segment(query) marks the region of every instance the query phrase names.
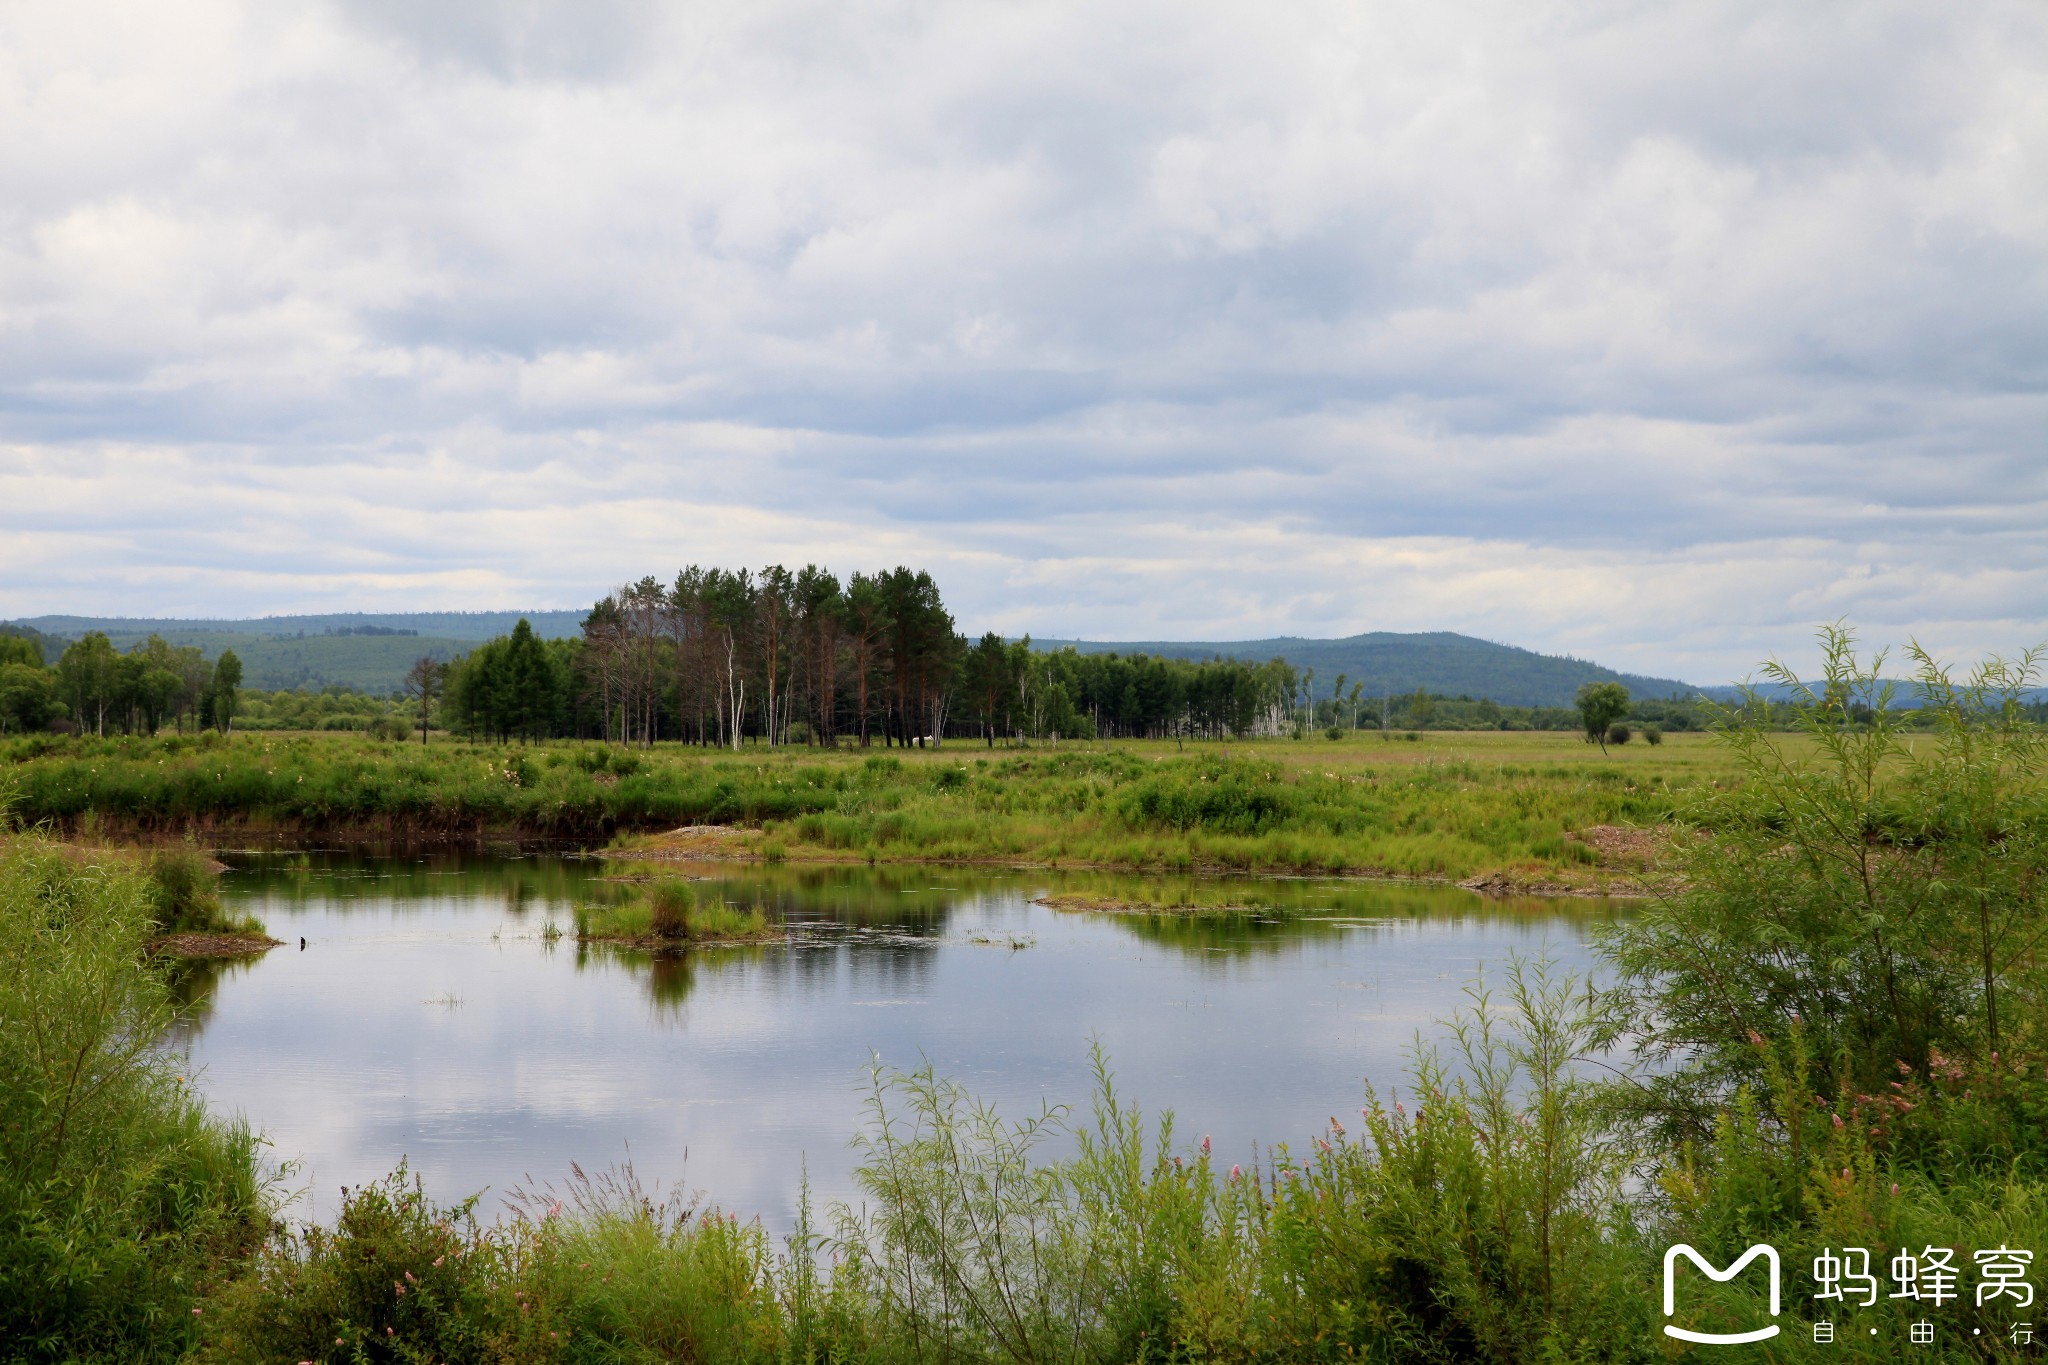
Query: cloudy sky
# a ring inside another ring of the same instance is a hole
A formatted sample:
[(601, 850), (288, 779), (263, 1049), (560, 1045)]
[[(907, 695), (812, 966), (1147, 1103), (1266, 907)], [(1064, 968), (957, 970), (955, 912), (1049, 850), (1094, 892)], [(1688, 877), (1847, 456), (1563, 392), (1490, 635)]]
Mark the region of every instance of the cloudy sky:
[(1966, 656), (2048, 636), (2048, 5), (2020, 3), (1207, 3), (1167, 0), (949, 4), (480, 0), (51, 5), (0, 3), (0, 612), (166, 615), (583, 605), (615, 582), (696, 562), (929, 566), (965, 628), (1100, 638), (1209, 638), (1447, 628), (1700, 682), (1737, 676), (1834, 618)]

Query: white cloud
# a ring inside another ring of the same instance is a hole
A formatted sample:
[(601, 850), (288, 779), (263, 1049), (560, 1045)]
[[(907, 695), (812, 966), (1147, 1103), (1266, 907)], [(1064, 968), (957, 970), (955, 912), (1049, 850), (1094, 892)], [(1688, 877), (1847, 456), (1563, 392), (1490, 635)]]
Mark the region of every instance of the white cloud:
[(1836, 614), (1982, 649), (2048, 637), (2036, 543), (2047, 526), (2048, 15), (2032, 4), (1267, 6), (1229, 4), (817, 5), (195, 3), (159, 13), (89, 3), (0, 14), (0, 529), (0, 611), (259, 612), (314, 606), (575, 605), (614, 582), (699, 559), (924, 563), (940, 575), (963, 623), (1111, 637), (1456, 628), (1703, 680), (1737, 674)]

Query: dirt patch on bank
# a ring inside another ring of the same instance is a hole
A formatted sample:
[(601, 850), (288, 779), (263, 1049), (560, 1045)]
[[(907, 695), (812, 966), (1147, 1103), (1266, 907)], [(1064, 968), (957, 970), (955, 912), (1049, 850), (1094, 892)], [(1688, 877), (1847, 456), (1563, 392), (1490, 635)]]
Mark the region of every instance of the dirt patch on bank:
[(180, 958), (226, 958), (256, 955), (282, 945), (282, 941), (260, 934), (183, 933), (160, 936), (151, 940), (145, 947), (150, 954)]
[(751, 844), (761, 831), (742, 827), (715, 825), (689, 825), (663, 833), (636, 837), (629, 845), (605, 850), (607, 859), (628, 862), (743, 861), (760, 857)]
[(1594, 850), (1602, 865), (1639, 871), (1653, 871), (1668, 857), (1672, 847), (1672, 837), (1667, 829), (1598, 825), (1576, 832), (1572, 837)]
[(1593, 853), (1593, 865), (1582, 870), (1551, 868), (1501, 869), (1458, 882), (1461, 887), (1491, 896), (1593, 896), (1644, 898), (1669, 894), (1683, 886), (1672, 866), (1679, 834), (1670, 826), (1641, 827), (1598, 825), (1572, 832), (1568, 839)]

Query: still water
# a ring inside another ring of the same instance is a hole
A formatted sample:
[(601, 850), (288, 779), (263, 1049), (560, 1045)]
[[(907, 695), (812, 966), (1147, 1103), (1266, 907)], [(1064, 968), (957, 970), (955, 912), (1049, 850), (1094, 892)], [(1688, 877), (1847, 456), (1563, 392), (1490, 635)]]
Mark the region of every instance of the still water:
[[(1171, 1107), (1185, 1143), (1210, 1134), (1224, 1159), (1250, 1161), (1256, 1143), (1304, 1146), (1332, 1117), (1355, 1117), (1368, 1078), (1384, 1092), (1399, 1085), (1416, 1035), (1432, 1036), (1481, 971), (1496, 980), (1510, 954), (1546, 954), (1568, 968), (1589, 969), (1588, 930), (1609, 912), (1592, 902), (1490, 901), (1450, 888), (1310, 880), (1222, 881), (978, 870), (693, 866), (700, 893), (766, 909), (797, 929), (791, 942), (662, 958), (574, 942), (573, 905), (616, 892), (595, 862), (555, 858), (311, 856), (246, 856), (223, 881), (228, 896), (288, 943), (261, 958), (196, 973), (185, 985), (192, 1005), (174, 1041), (218, 1110), (239, 1111), (267, 1135), (303, 1217), (332, 1217), (340, 1187), (378, 1178), (404, 1158), (444, 1200), (487, 1190), (479, 1213), (491, 1213), (505, 1194), (629, 1160), (645, 1184), (693, 1192), (786, 1229), (806, 1166), (817, 1199), (848, 1198), (871, 1057), (899, 1069), (929, 1063), (1010, 1115), (1090, 1099), (1090, 1041), (1107, 1052), (1120, 1091), (1152, 1114)], [(1075, 892), (1245, 906), (1231, 915), (1137, 917), (1049, 910), (1034, 897)]]

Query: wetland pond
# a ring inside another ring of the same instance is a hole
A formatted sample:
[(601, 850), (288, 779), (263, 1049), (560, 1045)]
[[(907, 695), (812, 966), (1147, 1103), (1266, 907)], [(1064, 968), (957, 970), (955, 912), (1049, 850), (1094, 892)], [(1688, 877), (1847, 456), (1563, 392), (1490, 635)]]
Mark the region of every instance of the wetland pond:
[[(851, 1137), (864, 1125), (870, 1058), (907, 1071), (925, 1062), (1013, 1119), (1061, 1102), (1087, 1117), (1091, 1039), (1105, 1048), (1120, 1096), (1153, 1118), (1172, 1108), (1181, 1146), (1211, 1135), (1222, 1161), (1250, 1163), (1257, 1143), (1305, 1148), (1334, 1115), (1353, 1129), (1368, 1078), (1384, 1096), (1400, 1087), (1417, 1033), (1434, 1038), (1478, 975), (1500, 982), (1510, 954), (1547, 955), (1574, 971), (1592, 967), (1589, 930), (1616, 910), (1588, 901), (1489, 900), (1449, 887), (1328, 880), (1238, 880), (921, 867), (689, 865), (700, 894), (762, 908), (794, 929), (790, 941), (662, 957), (574, 941), (574, 906), (617, 892), (596, 860), (439, 854), (386, 857), (316, 854), (231, 856), (225, 898), (260, 917), (285, 945), (259, 958), (197, 967), (181, 984), (189, 1006), (171, 1041), (218, 1112), (242, 1112), (288, 1168), (284, 1188), (301, 1191), (288, 1217), (332, 1219), (340, 1188), (378, 1179), (405, 1158), (439, 1200), (485, 1191), (478, 1216), (494, 1216), (504, 1195), (628, 1161), (649, 1189), (682, 1189), (785, 1232), (807, 1169), (816, 1205), (853, 1195)], [(1033, 902), (1046, 893), (1246, 906), (1230, 914), (1137, 915), (1060, 911)]]

